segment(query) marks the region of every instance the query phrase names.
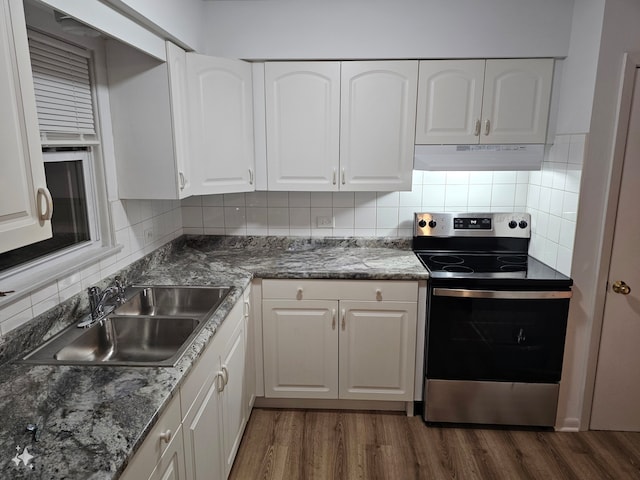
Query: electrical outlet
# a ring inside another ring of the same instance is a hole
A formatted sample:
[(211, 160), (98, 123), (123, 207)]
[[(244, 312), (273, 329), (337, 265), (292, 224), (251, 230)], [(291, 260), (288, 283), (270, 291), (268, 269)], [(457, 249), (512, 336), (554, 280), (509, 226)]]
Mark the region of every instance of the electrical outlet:
[(147, 228), (149, 229), (145, 229), (143, 233), (144, 237), (145, 244), (148, 244), (152, 242), (153, 238), (153, 232), (152, 228)]
[(325, 216), (317, 216), (316, 219), (317, 227), (320, 228), (333, 228), (333, 217)]

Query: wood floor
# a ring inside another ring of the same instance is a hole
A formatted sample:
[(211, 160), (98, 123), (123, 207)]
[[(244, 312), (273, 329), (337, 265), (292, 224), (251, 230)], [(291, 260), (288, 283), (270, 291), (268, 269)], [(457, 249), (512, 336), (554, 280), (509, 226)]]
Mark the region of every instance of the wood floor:
[(640, 479), (640, 433), (606, 432), (567, 433), (470, 428), (427, 427), (420, 418), (391, 413), (254, 409), (247, 428), (230, 476), (230, 480), (301, 480), (364, 479), (368, 480), (457, 479), (461, 480), (474, 479), (574, 479), (579, 480), (598, 479)]

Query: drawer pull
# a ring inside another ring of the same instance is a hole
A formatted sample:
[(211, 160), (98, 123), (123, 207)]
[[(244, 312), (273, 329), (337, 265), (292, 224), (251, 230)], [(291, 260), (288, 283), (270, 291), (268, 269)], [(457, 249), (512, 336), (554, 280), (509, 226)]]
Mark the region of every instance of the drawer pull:
[(378, 301), (382, 301), (382, 290), (380, 289), (376, 289), (376, 300)]
[(302, 287), (298, 287), (297, 289), (296, 298), (297, 300), (301, 300), (303, 296), (303, 289)]
[(164, 442), (168, 444), (171, 440), (172, 436), (172, 431), (169, 429), (168, 429), (164, 432), (160, 433), (159, 437), (161, 443)]

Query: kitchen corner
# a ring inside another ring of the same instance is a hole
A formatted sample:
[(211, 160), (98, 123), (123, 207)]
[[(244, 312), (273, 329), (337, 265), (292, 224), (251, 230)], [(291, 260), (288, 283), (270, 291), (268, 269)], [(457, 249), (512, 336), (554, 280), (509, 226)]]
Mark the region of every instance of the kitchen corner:
[[(383, 239), (311, 239), (272, 237), (212, 237), (184, 236), (160, 248), (118, 273), (127, 284), (136, 283), (162, 285), (208, 285), (233, 287), (230, 293), (174, 367), (120, 367), (24, 365), (12, 362), (64, 327), (81, 318), (87, 312), (88, 304), (84, 293), (75, 296), (6, 336), (0, 348), (0, 408), (3, 412), (3, 423), (0, 429), (0, 449), (3, 453), (0, 469), (9, 478), (78, 478), (117, 479), (177, 392), (186, 377), (253, 278), (283, 278), (425, 280), (427, 273), (411, 250), (409, 240)], [(33, 458), (27, 464), (17, 457), (26, 447)], [(26, 430), (28, 423), (37, 425), (38, 442), (33, 442), (32, 433)]]

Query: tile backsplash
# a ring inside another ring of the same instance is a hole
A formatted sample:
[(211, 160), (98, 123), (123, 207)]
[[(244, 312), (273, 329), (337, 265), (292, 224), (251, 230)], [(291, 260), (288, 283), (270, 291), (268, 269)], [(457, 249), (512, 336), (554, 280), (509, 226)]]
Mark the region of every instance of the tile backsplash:
[(120, 252), (84, 268), (79, 269), (53, 281), (47, 285), (0, 308), (0, 334), (4, 334), (105, 278), (182, 234), (182, 223), (180, 201), (125, 200), (110, 202), (111, 217), (116, 243), (122, 246)]
[[(352, 236), (393, 236), (408, 237), (412, 236), (413, 212), (420, 211), (526, 211), (532, 213), (533, 235), (531, 245), (532, 255), (568, 274), (570, 266), (585, 135), (556, 136), (555, 144), (547, 149), (542, 171), (474, 171), (470, 172), (414, 171), (412, 190), (408, 192), (258, 192), (191, 197), (181, 201), (184, 233), (229, 235)], [(330, 227), (320, 227), (321, 221), (328, 218)]]
[[(523, 172), (502, 171), (440, 172), (414, 171), (412, 191), (408, 192), (337, 192), (259, 192), (191, 197), (181, 201), (161, 201), (127, 200), (111, 202), (111, 213), (116, 242), (124, 247), (119, 253), (50, 283), (37, 291), (0, 308), (0, 334), (4, 334), (184, 233), (230, 235), (261, 235), (319, 236), (412, 237), (413, 212), (420, 211), (528, 211), (532, 216), (532, 239), (529, 253), (566, 274), (570, 274), (583, 158), (587, 135), (564, 135), (555, 137), (555, 143), (547, 149), (541, 171)], [(318, 227), (318, 217), (329, 218), (330, 228)]]

